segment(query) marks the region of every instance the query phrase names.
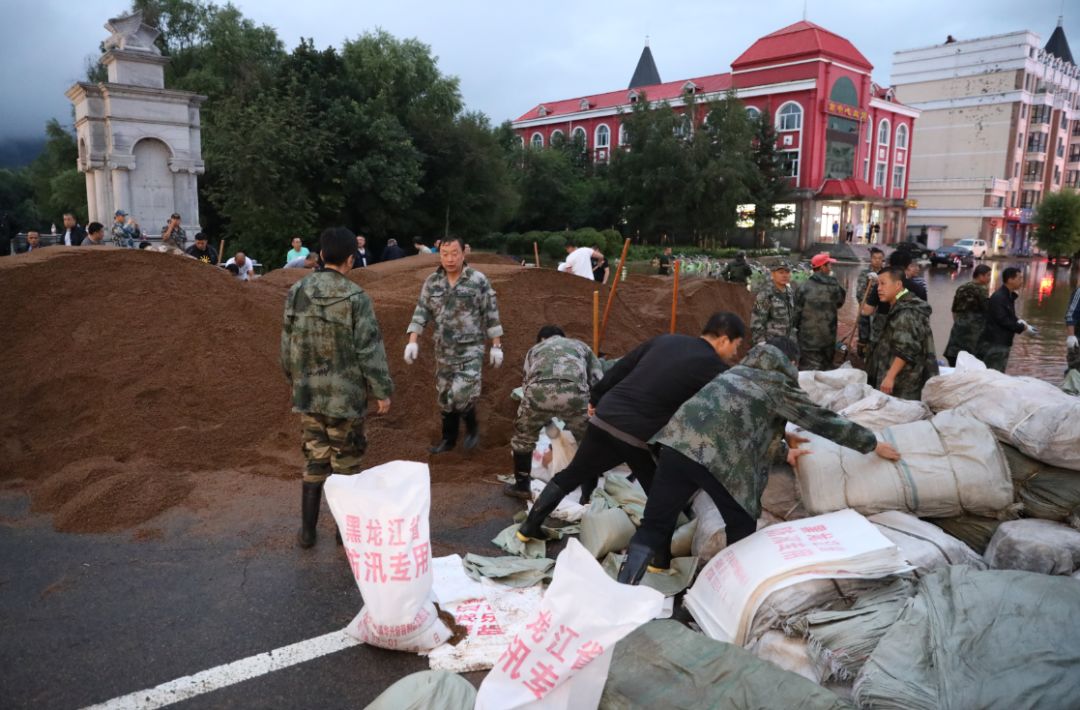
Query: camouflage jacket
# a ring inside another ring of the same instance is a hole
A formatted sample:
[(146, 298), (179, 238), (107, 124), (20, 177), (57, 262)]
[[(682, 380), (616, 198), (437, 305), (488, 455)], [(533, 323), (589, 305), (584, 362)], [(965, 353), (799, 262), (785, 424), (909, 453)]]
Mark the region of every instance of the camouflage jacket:
[(591, 387), (603, 378), (603, 370), (600, 362), (589, 347), (579, 340), (563, 337), (550, 337), (533, 346), (524, 357), (524, 388), (548, 382), (569, 382), (577, 386), (587, 397)]
[(813, 403), (798, 385), (798, 371), (780, 350), (770, 345), (756, 345), (740, 364), (718, 376), (682, 405), (669, 422), (652, 440), (671, 448), (707, 468), (754, 519), (760, 516), (760, 498), (765, 486), (771, 459), (789, 421), (826, 438), (864, 453), (872, 452), (877, 442), (873, 432)]
[(836, 345), (837, 331), (838, 309), (842, 307), (847, 293), (835, 277), (817, 272), (799, 287), (795, 295), (795, 313), (793, 325), (798, 335), (798, 340), (801, 348), (816, 349), (832, 348)]
[(866, 268), (860, 272), (857, 281), (855, 296), (857, 303), (862, 304), (867, 293), (867, 288), (870, 278), (870, 273), (876, 273), (872, 268)]
[(133, 226), (121, 223), (114, 222), (111, 228), (111, 235), (114, 243), (118, 246), (123, 246), (128, 242), (136, 239), (136, 231)]
[(869, 382), (874, 388), (879, 388), (894, 360), (897, 356), (906, 362), (895, 380), (893, 396), (905, 399), (920, 400), (923, 386), (928, 379), (939, 374), (933, 336), (930, 321), (931, 307), (912, 293), (902, 291), (896, 302), (890, 308), (886, 315), (877, 317), (883, 320), (881, 335), (873, 346), (867, 361), (867, 371)]
[(483, 357), (485, 340), (503, 336), (503, 330), (500, 321), (495, 292), (484, 274), (468, 266), (464, 267), (456, 284), (451, 286), (445, 271), (441, 266), (424, 281), (407, 333), (421, 333), (429, 321), (434, 321), (434, 336), (436, 358), (445, 363), (458, 363)]
[(977, 314), (984, 317), (987, 311), (989, 295), (987, 286), (970, 281), (961, 285), (954, 294), (951, 310), (953, 314)]
[(292, 286), (287, 296), (280, 347), (280, 359), (285, 374), (292, 386), (293, 411), (347, 419), (360, 419), (366, 414), (368, 388), (376, 399), (388, 399), (393, 388), (380, 331), (369, 296), (359, 287), (338, 272), (328, 270), (310, 274)]
[(166, 237), (166, 233), (169, 229), (168, 225), (164, 225), (161, 230), (162, 242), (167, 245), (176, 247), (183, 250), (187, 242), (186, 231), (181, 227), (176, 228), (169, 237)]
[(723, 266), (721, 276), (727, 281), (737, 283), (746, 284), (752, 276), (753, 271), (749, 264), (744, 260), (737, 259)]
[(771, 337), (778, 336), (795, 337), (794, 318), (794, 289), (789, 285), (783, 290), (778, 290), (770, 280), (756, 296), (751, 315), (751, 332), (753, 344), (759, 344)]

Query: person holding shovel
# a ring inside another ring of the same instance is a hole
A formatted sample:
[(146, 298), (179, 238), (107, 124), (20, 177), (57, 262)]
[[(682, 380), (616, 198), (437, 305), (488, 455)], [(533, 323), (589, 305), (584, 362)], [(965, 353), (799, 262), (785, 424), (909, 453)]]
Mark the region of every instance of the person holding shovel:
[(320, 251), (326, 270), (315, 271), (292, 286), (287, 297), (280, 344), (280, 361), (292, 389), (293, 411), (301, 414), (302, 446), (306, 461), (302, 493), (302, 525), (297, 537), (300, 547), (314, 546), (323, 485), (330, 473), (349, 475), (358, 473), (366, 444), (364, 429), (368, 390), (377, 401), (377, 414), (388, 413), (393, 386), (382, 340), (369, 295), (344, 275), (352, 268), (356, 239), (348, 229), (340, 227), (325, 229), (320, 238)]

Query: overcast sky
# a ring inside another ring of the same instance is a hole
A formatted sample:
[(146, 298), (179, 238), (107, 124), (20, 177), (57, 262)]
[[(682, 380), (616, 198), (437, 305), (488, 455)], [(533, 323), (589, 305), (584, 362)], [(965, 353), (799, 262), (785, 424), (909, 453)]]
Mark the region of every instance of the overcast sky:
[[(561, 0), (524, 4), (483, 0), (374, 1), (364, 0), (241, 0), (233, 3), (256, 22), (272, 25), (290, 50), (301, 37), (313, 37), (318, 48), (333, 45), (380, 26), (398, 37), (416, 37), (432, 47), (442, 72), (459, 76), (467, 108), (486, 112), (494, 123), (521, 115), (537, 103), (625, 88), (648, 35), (662, 81), (729, 71), (731, 62), (757, 38), (802, 18), (804, 0), (678, 0), (674, 2), (636, 0), (599, 4)], [(126, 0), (0, 0), (3, 11), (0, 26), (0, 139), (42, 135), (44, 122), (53, 117), (70, 124), (70, 106), (63, 93), (84, 75), (86, 57), (97, 53), (105, 20), (129, 9)], [(888, 84), (893, 51), (941, 43), (948, 33), (962, 39), (1029, 29), (1047, 40), (1064, 5), (1062, 0), (827, 0), (806, 0), (809, 20), (850, 39), (874, 66), (874, 81)], [(1068, 11), (1064, 26), (1075, 56), (1080, 50), (1080, 7)]]

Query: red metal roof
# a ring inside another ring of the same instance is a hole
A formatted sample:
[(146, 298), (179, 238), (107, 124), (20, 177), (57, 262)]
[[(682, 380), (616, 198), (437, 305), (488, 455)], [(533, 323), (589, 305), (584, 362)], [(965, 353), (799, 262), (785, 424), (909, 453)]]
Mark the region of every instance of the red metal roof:
[(709, 93), (728, 90), (731, 86), (731, 73), (722, 73), (640, 87), (633, 90), (627, 89), (539, 104), (515, 120), (517, 122), (533, 119), (542, 118), (539, 112), (541, 105), (547, 109), (546, 118), (579, 113), (583, 110), (580, 104), (584, 98), (589, 100), (589, 110), (608, 109), (630, 105), (629, 96), (632, 90), (646, 94), (649, 101), (672, 100), (681, 97), (688, 80), (696, 85), (698, 93)]
[(733, 70), (753, 68), (757, 66), (813, 56), (824, 56), (844, 62), (868, 71), (872, 70), (872, 65), (848, 40), (820, 26), (804, 20), (796, 23), (760, 38), (731, 64)]
[(816, 194), (817, 198), (836, 199), (878, 199), (882, 196), (869, 183), (857, 178), (849, 178), (845, 179), (826, 179)]

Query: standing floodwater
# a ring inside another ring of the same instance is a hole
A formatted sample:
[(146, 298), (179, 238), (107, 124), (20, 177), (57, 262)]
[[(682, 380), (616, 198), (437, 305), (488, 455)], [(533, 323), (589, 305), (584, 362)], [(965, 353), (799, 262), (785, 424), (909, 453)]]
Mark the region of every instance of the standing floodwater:
[[(1020, 268), (1026, 277), (1017, 304), (1017, 316), (1039, 329), (1039, 336), (1017, 335), (1014, 341), (1008, 366), (1008, 374), (1033, 376), (1056, 384), (1062, 383), (1065, 367), (1065, 331), (1064, 317), (1070, 296), (1076, 287), (1075, 273), (1066, 268), (1050, 268), (1044, 261), (1003, 260), (984, 262), (992, 268), (991, 293), (1001, 286), (1003, 270), (1011, 265)], [(971, 278), (972, 268), (965, 268), (958, 272), (940, 267), (935, 268), (925, 267), (921, 274), (928, 282), (929, 302), (933, 309), (931, 320), (937, 354), (942, 358), (952, 324), (951, 304), (956, 289)], [(840, 314), (841, 322), (849, 324), (855, 318), (856, 308), (853, 294), (858, 274), (865, 266), (836, 264), (833, 272), (848, 291), (848, 298)]]

